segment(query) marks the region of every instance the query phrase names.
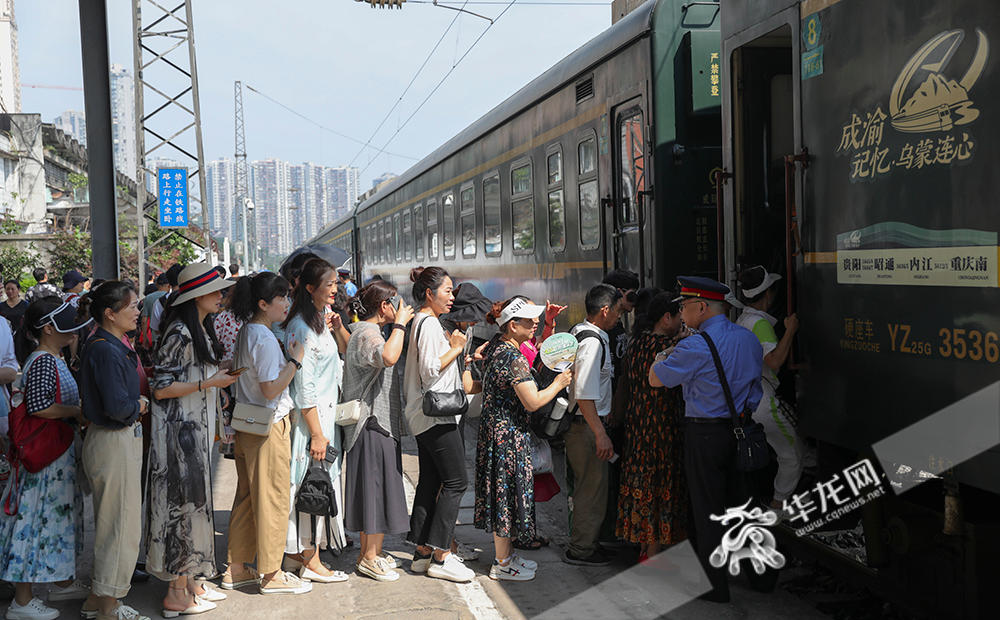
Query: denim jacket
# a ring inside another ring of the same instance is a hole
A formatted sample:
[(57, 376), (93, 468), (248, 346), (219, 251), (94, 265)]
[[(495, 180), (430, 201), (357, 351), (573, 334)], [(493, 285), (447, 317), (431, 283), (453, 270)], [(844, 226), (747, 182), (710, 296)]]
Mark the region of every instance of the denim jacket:
[(81, 380), (79, 384), (83, 416), (90, 422), (105, 428), (119, 429), (131, 426), (140, 416), (140, 388), (137, 367), (137, 353), (100, 326), (87, 342), (81, 357)]

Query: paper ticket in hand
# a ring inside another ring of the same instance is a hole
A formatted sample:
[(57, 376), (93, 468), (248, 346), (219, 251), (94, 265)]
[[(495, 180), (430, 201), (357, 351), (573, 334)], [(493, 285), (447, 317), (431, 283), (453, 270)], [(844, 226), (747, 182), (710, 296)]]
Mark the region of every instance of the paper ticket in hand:
[(579, 344), (575, 336), (568, 333), (559, 333), (551, 336), (542, 343), (539, 348), (539, 354), (545, 366), (557, 372), (562, 372), (570, 368), (574, 363)]

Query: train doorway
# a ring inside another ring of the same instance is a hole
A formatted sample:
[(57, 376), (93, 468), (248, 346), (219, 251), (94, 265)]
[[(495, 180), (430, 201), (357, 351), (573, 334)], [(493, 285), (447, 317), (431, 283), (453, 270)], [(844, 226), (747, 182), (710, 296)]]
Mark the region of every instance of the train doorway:
[(641, 286), (645, 286), (649, 263), (647, 253), (648, 240), (644, 232), (647, 216), (651, 211), (653, 198), (648, 186), (648, 150), (649, 132), (642, 97), (636, 97), (616, 107), (614, 111), (615, 133), (614, 167), (615, 171), (614, 243), (615, 268), (629, 270), (639, 274)]

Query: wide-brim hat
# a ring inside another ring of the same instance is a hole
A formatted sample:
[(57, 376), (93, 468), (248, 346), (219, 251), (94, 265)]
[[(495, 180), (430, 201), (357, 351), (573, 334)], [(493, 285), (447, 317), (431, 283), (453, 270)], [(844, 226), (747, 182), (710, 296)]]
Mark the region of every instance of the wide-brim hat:
[(205, 262), (187, 265), (178, 276), (179, 294), (172, 303), (174, 307), (197, 297), (225, 289), (234, 285), (235, 281), (227, 280), (212, 266)]
[(492, 302), (482, 294), (478, 288), (470, 282), (466, 282), (459, 285), (451, 308), (449, 312), (441, 316), (441, 319), (451, 321), (455, 323), (478, 323), (484, 321), (487, 313), (492, 309)]
[(759, 269), (764, 271), (764, 277), (762, 283), (758, 286), (752, 289), (743, 289), (743, 294), (747, 299), (751, 299), (764, 292), (776, 282), (782, 279), (781, 275), (767, 272), (763, 266), (757, 266), (753, 269)]
[(64, 302), (57, 308), (42, 318), (34, 327), (40, 329), (47, 325), (51, 324), (58, 333), (70, 333), (83, 328), (89, 325), (93, 322), (93, 318), (78, 323), (78, 312), (77, 308), (68, 302)]

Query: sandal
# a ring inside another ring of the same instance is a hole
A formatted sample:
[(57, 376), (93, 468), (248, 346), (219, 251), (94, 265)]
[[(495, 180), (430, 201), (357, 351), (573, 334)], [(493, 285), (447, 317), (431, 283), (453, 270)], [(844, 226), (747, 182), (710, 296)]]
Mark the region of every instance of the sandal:
[(515, 539), (512, 544), (515, 549), (532, 551), (541, 549), (540, 548), (549, 546), (549, 540), (539, 536), (535, 536), (529, 543), (523, 543), (519, 540)]

